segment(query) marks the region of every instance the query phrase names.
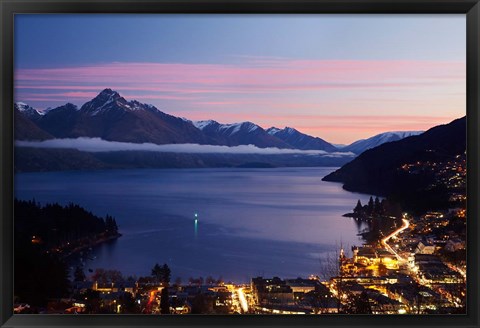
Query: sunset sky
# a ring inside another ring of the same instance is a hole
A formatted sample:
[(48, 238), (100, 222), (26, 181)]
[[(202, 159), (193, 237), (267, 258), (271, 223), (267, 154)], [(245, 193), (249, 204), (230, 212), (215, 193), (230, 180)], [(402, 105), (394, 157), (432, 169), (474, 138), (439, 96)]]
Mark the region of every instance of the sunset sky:
[(194, 120), (213, 119), (223, 123), (252, 121), (265, 128), (290, 126), (333, 143), (348, 143), (386, 131), (411, 130), (424, 130), (465, 115), (466, 36), (464, 15), (159, 15), (15, 15), (15, 101), (21, 101), (41, 110), (70, 102), (80, 106), (105, 88), (112, 88), (128, 99), (153, 104), (164, 112)]

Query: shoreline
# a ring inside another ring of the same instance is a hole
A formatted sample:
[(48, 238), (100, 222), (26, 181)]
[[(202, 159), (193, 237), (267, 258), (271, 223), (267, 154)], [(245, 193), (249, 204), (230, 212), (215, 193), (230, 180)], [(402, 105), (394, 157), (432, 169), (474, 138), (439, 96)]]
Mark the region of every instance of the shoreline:
[(115, 235), (107, 236), (103, 236), (99, 238), (98, 238), (91, 242), (84, 245), (82, 245), (78, 246), (71, 250), (67, 253), (61, 255), (60, 258), (65, 259), (67, 259), (73, 255), (74, 255), (88, 248), (91, 248), (101, 244), (104, 243), (115, 240), (122, 236), (122, 234), (120, 233), (116, 233)]

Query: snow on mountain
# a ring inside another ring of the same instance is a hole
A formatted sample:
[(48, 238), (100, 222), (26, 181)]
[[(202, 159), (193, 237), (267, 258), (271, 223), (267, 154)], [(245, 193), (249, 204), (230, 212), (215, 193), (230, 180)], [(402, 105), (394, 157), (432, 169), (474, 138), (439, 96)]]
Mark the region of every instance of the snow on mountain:
[(249, 122), (240, 122), (242, 123), (224, 124), (220, 125), (219, 130), (223, 132), (224, 134), (228, 134), (230, 136), (241, 132), (245, 133), (249, 133), (253, 132), (258, 129), (262, 129), (259, 126), (253, 123)]
[(81, 111), (87, 113), (91, 116), (95, 116), (113, 110), (117, 112), (134, 111), (145, 110), (153, 112), (161, 112), (154, 105), (148, 104), (144, 104), (136, 100), (128, 101), (117, 92), (111, 89), (107, 88), (98, 94), (95, 98), (90, 101), (86, 103), (81, 107)]
[(359, 154), (369, 149), (374, 148), (388, 142), (398, 141), (407, 137), (419, 135), (425, 131), (393, 131), (391, 132), (387, 132), (379, 134), (369, 138), (356, 141), (349, 145), (342, 148), (342, 151), (350, 151), (354, 153)]
[(272, 128), (267, 129), (267, 133), (282, 140), (288, 144), (292, 147), (297, 149), (308, 150), (322, 150), (330, 152), (337, 151), (336, 147), (331, 144), (320, 138), (311, 136), (303, 133), (295, 129), (290, 127), (286, 127), (283, 129), (279, 129), (275, 127), (270, 127)]
[(201, 130), (202, 130), (207, 127), (215, 125), (220, 125), (219, 123), (213, 120), (192, 121), (186, 119), (185, 118), (185, 121), (192, 123), (194, 126)]
[(282, 130), (281, 129), (274, 127), (272, 127), (268, 129), (267, 128), (266, 132), (271, 135), (273, 135), (278, 132)]
[(41, 112), (32, 107), (25, 103), (21, 102), (17, 102), (14, 104), (14, 108), (21, 112), (31, 119), (34, 120), (36, 120), (40, 118), (44, 113)]
[(216, 140), (220, 144), (231, 146), (252, 144), (261, 147), (291, 148), (288, 144), (271, 135), (261, 127), (256, 124), (247, 121), (243, 122), (227, 124), (222, 124), (213, 120), (204, 120), (202, 121), (190, 121), (192, 124), (208, 136)]
[(251, 122), (244, 122), (228, 124), (221, 124), (216, 121), (212, 120), (204, 120), (200, 121), (190, 121), (194, 126), (201, 130), (205, 130), (207, 129), (212, 130), (216, 130), (219, 134), (231, 136), (241, 132), (244, 133), (251, 133), (259, 129), (263, 129), (257, 125)]

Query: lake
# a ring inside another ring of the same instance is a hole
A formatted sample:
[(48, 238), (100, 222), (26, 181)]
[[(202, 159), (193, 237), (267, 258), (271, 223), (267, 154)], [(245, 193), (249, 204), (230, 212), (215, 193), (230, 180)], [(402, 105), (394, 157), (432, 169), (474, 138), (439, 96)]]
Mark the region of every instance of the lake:
[[(85, 269), (117, 269), (126, 275), (147, 276), (155, 263), (167, 263), (172, 271), (172, 280), (180, 276), (185, 283), (189, 277), (222, 277), (225, 281), (244, 282), (255, 276), (290, 278), (307, 277), (311, 274), (319, 275), (324, 265), (322, 260), (338, 251), (341, 245), (347, 250), (353, 245), (359, 245), (363, 242), (357, 235), (362, 228), (357, 221), (341, 216), (351, 211), (359, 198), (364, 205), (371, 196), (343, 191), (341, 184), (321, 181), (323, 177), (336, 168), (300, 168), (240, 169), (222, 168), (218, 169), (148, 169), (23, 173), (15, 175), (15, 193), (17, 198), (26, 200), (35, 198), (39, 203), (56, 202), (61, 204), (76, 203), (99, 216), (111, 215), (116, 218), (122, 237), (115, 241), (96, 247), (84, 259)], [(199, 216), (195, 225), (195, 212)]]

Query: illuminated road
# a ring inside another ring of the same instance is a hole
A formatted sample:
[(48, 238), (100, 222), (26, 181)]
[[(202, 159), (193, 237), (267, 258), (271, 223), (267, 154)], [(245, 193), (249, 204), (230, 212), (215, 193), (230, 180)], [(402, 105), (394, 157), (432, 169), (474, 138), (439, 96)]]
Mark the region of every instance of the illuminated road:
[(239, 288), (237, 291), (239, 298), (240, 303), (243, 311), (244, 313), (248, 313), (248, 303), (245, 297), (245, 295), (243, 291), (243, 288)]
[(155, 290), (151, 290), (149, 294), (149, 299), (146, 305), (145, 312), (149, 314), (153, 313), (152, 312), (153, 303), (155, 300), (156, 295), (157, 291)]
[(401, 227), (390, 234), (383, 239), (381, 241), (384, 246), (391, 252), (396, 256), (399, 261), (403, 261), (403, 262), (407, 261), (407, 260), (403, 258), (389, 245), (387, 243), (388, 240), (395, 236), (409, 227), (409, 221), (405, 219), (402, 219), (403, 224), (402, 227)]

